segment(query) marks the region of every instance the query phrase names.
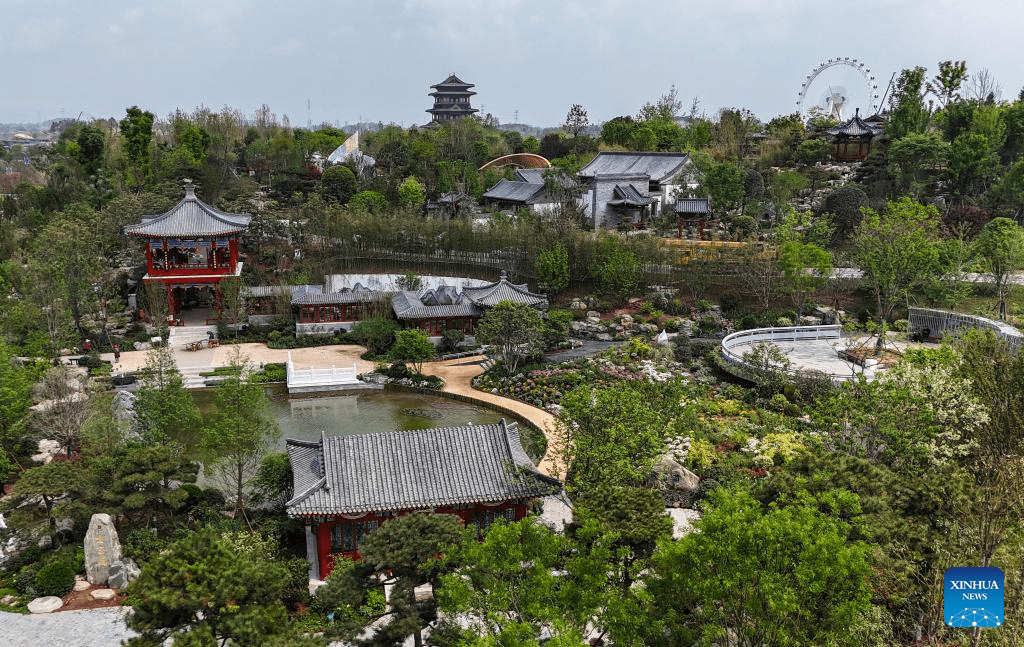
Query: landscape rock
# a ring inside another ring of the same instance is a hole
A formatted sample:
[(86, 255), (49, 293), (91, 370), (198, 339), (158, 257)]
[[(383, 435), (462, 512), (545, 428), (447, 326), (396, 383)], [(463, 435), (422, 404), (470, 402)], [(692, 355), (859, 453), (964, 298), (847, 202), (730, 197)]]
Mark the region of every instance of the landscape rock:
[(110, 588), (119, 589), (123, 589), (140, 575), (140, 570), (136, 563), (130, 558), (126, 558), (111, 563), (107, 583)]
[(654, 477), (657, 485), (661, 490), (667, 506), (688, 506), (692, 504), (699, 488), (700, 481), (699, 477), (673, 458), (670, 453), (663, 456), (654, 466)]
[(34, 599), (28, 603), (27, 607), (30, 612), (34, 614), (50, 613), (57, 610), (63, 606), (63, 602), (60, 597), (52, 596), (47, 596)]
[(586, 312), (586, 316), (588, 320), (591, 319), (600, 320), (600, 312), (592, 310), (590, 310)]
[(76, 576), (76, 580), (72, 590), (78, 592), (88, 589), (91, 586), (87, 580), (83, 578), (79, 579), (79, 576)]
[(116, 529), (109, 514), (99, 513), (92, 516), (84, 541), (84, 551), (86, 574), (88, 581), (92, 584), (107, 584), (111, 563), (121, 560), (121, 547)]
[(9, 606), (13, 604), (17, 601), (17, 597), (12, 594), (8, 594), (0, 598), (0, 604)]
[(93, 590), (90, 594), (95, 600), (110, 600), (115, 598), (117, 594), (113, 589), (107, 588)]
[(679, 539), (688, 534), (694, 530), (693, 524), (702, 517), (699, 511), (687, 508), (667, 508), (666, 513), (671, 517), (673, 524), (673, 539)]

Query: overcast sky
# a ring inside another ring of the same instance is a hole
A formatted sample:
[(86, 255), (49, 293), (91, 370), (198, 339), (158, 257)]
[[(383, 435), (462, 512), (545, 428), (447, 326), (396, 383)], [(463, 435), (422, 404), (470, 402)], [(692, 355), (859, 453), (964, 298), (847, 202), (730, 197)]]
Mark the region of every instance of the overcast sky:
[[(764, 120), (794, 111), (802, 82), (817, 66), (831, 58), (851, 57), (871, 68), (881, 95), (894, 71), (920, 65), (935, 73), (938, 61), (966, 59), (969, 73), (987, 69), (1003, 87), (1003, 99), (1014, 99), (1024, 84), (1023, 1), (949, 0), (701, 0), (393, 0), (264, 2), (259, 0), (120, 1), (116, 0), (0, 0), (0, 54), (4, 60), (0, 99), (0, 122), (34, 122), (60, 117), (122, 118), (127, 107), (135, 104), (163, 118), (176, 109), (233, 107), (250, 116), (263, 103), (296, 126), (380, 121), (408, 126), (429, 121), (430, 87), (453, 73), (476, 86), (473, 105), (505, 122), (552, 126), (562, 123), (571, 104), (582, 103), (593, 123), (636, 112), (675, 85), (687, 109), (695, 96), (708, 116), (725, 107), (747, 107)], [(850, 105), (868, 102), (867, 82), (851, 69), (836, 66), (822, 73), (809, 88), (807, 103), (819, 101), (830, 85), (843, 87)]]

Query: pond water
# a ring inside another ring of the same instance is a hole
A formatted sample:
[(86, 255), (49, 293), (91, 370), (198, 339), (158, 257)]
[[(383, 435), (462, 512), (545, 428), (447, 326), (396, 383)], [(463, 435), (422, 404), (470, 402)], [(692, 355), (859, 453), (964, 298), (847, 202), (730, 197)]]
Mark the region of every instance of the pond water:
[(269, 409), (281, 428), (282, 437), (315, 441), (320, 439), (321, 430), (328, 435), (346, 435), (393, 431), (402, 431), (474, 424), (494, 424), (503, 416), (499, 413), (482, 407), (442, 397), (395, 391), (377, 391), (348, 395), (322, 397), (290, 398), (286, 392), (274, 389), (269, 394)]
[[(284, 385), (275, 384), (264, 387), (268, 398), (268, 409), (280, 427), (282, 434), (277, 451), (284, 451), (286, 438), (318, 441), (322, 431), (329, 435), (348, 435), (391, 431), (412, 430), (473, 424), (494, 424), (502, 418), (502, 414), (493, 410), (443, 397), (396, 391), (371, 391), (349, 395), (317, 397), (290, 398)], [(215, 389), (195, 390), (194, 396), (204, 416), (212, 411), (214, 405)]]

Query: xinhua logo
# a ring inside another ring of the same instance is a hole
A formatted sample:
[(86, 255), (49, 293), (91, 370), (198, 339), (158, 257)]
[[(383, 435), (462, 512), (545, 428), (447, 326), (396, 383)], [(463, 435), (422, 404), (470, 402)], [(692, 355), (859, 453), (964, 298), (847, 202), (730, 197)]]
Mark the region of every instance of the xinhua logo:
[(944, 620), (947, 625), (953, 627), (1000, 627), (1004, 621), (1004, 573), (999, 567), (954, 567), (946, 570), (944, 578)]

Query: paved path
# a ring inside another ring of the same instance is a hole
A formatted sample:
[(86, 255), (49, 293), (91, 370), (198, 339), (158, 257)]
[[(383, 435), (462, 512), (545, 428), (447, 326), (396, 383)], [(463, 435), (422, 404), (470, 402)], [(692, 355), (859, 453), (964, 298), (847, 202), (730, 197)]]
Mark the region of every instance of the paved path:
[(24, 615), (0, 611), (0, 643), (6, 647), (38, 647), (42, 646), (67, 647), (113, 647), (138, 634), (125, 626), (124, 616), (129, 607), (107, 608)]
[(450, 360), (426, 363), (423, 366), (423, 374), (439, 376), (445, 380), (444, 391), (471, 398), (479, 402), (494, 404), (510, 410), (532, 423), (543, 432), (547, 440), (547, 450), (538, 465), (541, 472), (560, 478), (561, 473), (557, 466), (554, 455), (555, 443), (555, 417), (543, 410), (520, 401), (477, 390), (472, 387), (472, 379), (483, 372), (482, 363), (486, 357), (475, 356)]

